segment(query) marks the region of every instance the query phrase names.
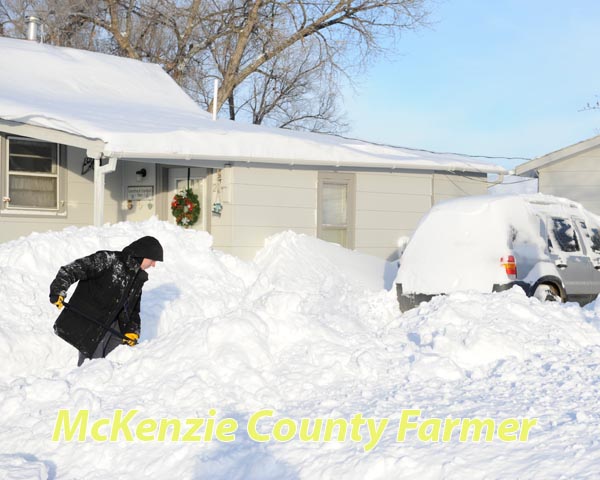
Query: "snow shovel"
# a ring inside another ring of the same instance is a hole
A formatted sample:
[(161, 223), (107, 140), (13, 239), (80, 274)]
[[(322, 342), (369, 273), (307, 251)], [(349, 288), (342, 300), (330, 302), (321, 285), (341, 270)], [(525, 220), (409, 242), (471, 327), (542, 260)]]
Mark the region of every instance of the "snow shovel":
[[(98, 344), (106, 332), (129, 343), (131, 339), (129, 339), (118, 331), (110, 327), (105, 325), (100, 321), (92, 317), (66, 302), (62, 302), (65, 308), (58, 317), (54, 325), (54, 332), (61, 338), (73, 346), (83, 354), (89, 357), (93, 354)], [(87, 322), (81, 322), (82, 317)]]
[(68, 303), (63, 301), (63, 306), (73, 311), (85, 319), (94, 323), (118, 338), (124, 340), (128, 342), (132, 340), (130, 339), (116, 330), (110, 327), (106, 326), (99, 321), (94, 319), (78, 309), (74, 307)]

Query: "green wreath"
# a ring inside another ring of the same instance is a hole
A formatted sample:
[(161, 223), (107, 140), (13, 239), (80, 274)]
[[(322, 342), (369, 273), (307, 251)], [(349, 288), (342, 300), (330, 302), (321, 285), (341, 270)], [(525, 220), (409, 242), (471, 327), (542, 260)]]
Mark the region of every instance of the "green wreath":
[(198, 221), (200, 213), (200, 204), (197, 195), (193, 193), (192, 189), (189, 188), (184, 191), (182, 191), (175, 195), (171, 203), (171, 207), (172, 213), (176, 220), (177, 225), (185, 227), (189, 227), (193, 225)]

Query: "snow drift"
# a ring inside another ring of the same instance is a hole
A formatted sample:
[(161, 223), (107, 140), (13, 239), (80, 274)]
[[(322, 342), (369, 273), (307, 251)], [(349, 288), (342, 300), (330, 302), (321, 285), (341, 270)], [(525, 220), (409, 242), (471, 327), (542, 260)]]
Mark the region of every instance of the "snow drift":
[[(188, 231), (154, 220), (37, 234), (0, 245), (0, 353), (3, 363), (0, 373), (0, 478), (276, 478), (410, 478), (551, 477), (599, 474), (600, 457), (596, 433), (600, 423), (596, 401), (600, 368), (600, 312), (595, 304), (584, 310), (575, 305), (544, 305), (516, 290), (495, 294), (461, 294), (439, 297), (401, 316), (393, 289), (389, 291), (389, 263), (289, 231), (272, 237), (251, 263), (212, 249), (208, 233)], [(389, 434), (368, 454), (357, 443), (308, 444), (297, 441), (259, 444), (242, 435), (234, 443), (116, 442), (51, 442), (58, 409), (89, 409), (94, 419), (109, 416), (116, 409), (138, 409), (144, 417), (163, 418), (205, 417), (210, 408), (243, 424), (251, 413), (267, 407), (292, 418), (324, 416), (350, 417), (357, 412), (376, 417), (396, 417), (402, 408), (422, 408), (429, 417), (490, 416), (499, 418), (537, 416), (541, 423), (527, 444), (425, 444), (414, 439), (400, 444)], [(57, 311), (48, 301), (48, 286), (61, 265), (99, 249), (120, 249), (142, 235), (155, 235), (164, 246), (165, 262), (150, 270), (142, 301), (142, 341), (136, 348), (120, 347), (106, 359), (91, 361), (76, 369), (76, 352), (51, 332)]]

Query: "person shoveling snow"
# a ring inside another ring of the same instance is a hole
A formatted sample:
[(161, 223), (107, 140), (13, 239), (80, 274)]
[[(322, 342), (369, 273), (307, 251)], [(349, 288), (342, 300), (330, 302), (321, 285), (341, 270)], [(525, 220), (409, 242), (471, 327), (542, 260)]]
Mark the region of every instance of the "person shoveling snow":
[[(50, 286), (50, 302), (60, 308), (65, 307), (54, 325), (55, 333), (80, 351), (78, 366), (82, 365), (85, 359), (104, 358), (119, 345), (124, 344), (134, 346), (139, 338), (140, 328), (140, 304), (143, 285), (148, 279), (147, 269), (155, 266), (156, 261), (163, 261), (163, 250), (159, 241), (151, 236), (145, 236), (135, 241), (121, 251), (110, 251), (102, 250), (61, 267)], [(70, 285), (80, 281), (69, 303), (63, 303)]]

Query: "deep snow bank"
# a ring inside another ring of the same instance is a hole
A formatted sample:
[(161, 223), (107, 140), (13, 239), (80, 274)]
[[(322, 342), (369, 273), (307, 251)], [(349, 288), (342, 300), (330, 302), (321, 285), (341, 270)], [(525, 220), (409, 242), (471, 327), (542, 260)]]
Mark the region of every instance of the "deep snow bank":
[[(393, 415), (403, 408), (425, 405), (440, 416), (465, 413), (525, 415), (522, 405), (485, 397), (490, 389), (515, 390), (515, 371), (533, 388), (538, 384), (537, 371), (547, 371), (581, 356), (599, 359), (598, 312), (593, 304), (585, 311), (573, 305), (543, 305), (515, 290), (492, 295), (465, 293), (442, 297), (400, 316), (394, 292), (383, 289), (386, 263), (309, 237), (288, 232), (272, 237), (251, 263), (211, 249), (211, 236), (153, 220), (137, 224), (126, 223), (100, 228), (88, 227), (41, 234), (0, 245), (0, 353), (3, 363), (0, 380), (2, 426), (0, 430), (0, 472), (39, 471), (60, 478), (162, 478), (174, 475), (183, 478), (362, 478), (371, 470), (380, 479), (398, 472), (420, 476), (432, 466), (440, 465), (459, 476), (463, 464), (450, 461), (465, 446), (457, 445), (436, 453), (435, 459), (420, 445), (407, 446), (418, 461), (404, 463), (405, 452), (391, 438), (384, 439), (369, 457), (355, 443), (321, 447), (298, 443), (257, 445), (242, 437), (233, 444), (138, 444), (52, 443), (50, 437), (58, 409), (89, 409), (94, 418), (110, 415), (116, 408), (140, 410), (145, 418), (205, 416), (211, 407), (242, 422), (254, 411), (268, 407), (296, 418), (310, 416)], [(51, 332), (57, 311), (48, 301), (48, 286), (60, 265), (99, 249), (119, 249), (142, 235), (155, 235), (165, 247), (165, 262), (150, 270), (142, 304), (142, 341), (136, 348), (120, 347), (108, 359), (91, 361), (76, 369), (76, 352)], [(524, 462), (545, 458), (544, 453), (532, 448)], [(487, 457), (474, 455), (471, 461), (488, 465)], [(510, 463), (499, 467), (501, 472), (510, 472)]]

